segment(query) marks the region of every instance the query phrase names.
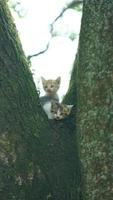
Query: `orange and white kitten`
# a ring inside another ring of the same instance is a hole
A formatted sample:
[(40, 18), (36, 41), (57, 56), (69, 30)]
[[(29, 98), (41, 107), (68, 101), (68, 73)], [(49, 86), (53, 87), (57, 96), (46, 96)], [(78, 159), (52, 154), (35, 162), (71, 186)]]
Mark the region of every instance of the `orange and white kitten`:
[(62, 77), (59, 77), (55, 80), (51, 79), (47, 80), (45, 78), (41, 77), (42, 81), (43, 88), (45, 92), (45, 95), (41, 97), (40, 98), (41, 103), (45, 112), (47, 115), (49, 119), (53, 119), (54, 117), (52, 113), (51, 112), (51, 101), (54, 100), (58, 102), (59, 102), (59, 98), (57, 92), (60, 86), (61, 78)]
[(51, 79), (47, 80), (42, 77), (41, 76), (43, 88), (47, 96), (56, 97), (57, 95), (58, 97), (57, 92), (60, 86), (61, 78), (62, 77), (59, 77), (55, 80)]

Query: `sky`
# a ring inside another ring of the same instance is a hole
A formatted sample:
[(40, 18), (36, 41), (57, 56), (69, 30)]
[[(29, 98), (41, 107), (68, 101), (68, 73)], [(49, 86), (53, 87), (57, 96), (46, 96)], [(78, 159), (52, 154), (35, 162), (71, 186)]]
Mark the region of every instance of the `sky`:
[[(52, 38), (49, 48), (45, 53), (31, 59), (31, 71), (33, 72), (33, 76), (37, 89), (41, 89), (41, 95), (44, 95), (44, 91), (43, 91), (40, 77), (42, 76), (46, 79), (55, 79), (59, 76), (61, 76), (61, 85), (59, 91), (59, 96), (61, 100), (66, 92), (68, 88), (70, 77), (74, 59), (76, 54), (78, 44), (79, 32), (80, 30), (81, 12), (76, 11), (69, 9), (64, 13), (63, 17), (56, 22), (54, 27), (55, 31), (59, 33), (57, 36)], [(21, 10), (21, 13), (25, 16), (20, 18), (19, 18), (17, 14), (12, 11), (12, 12), (18, 31), (22, 44), (26, 56), (34, 54), (39, 52), (45, 49), (47, 44), (51, 37), (49, 30), (50, 25), (59, 14), (66, 4), (71, 1), (67, 0), (48, 0), (44, 1), (38, 0), (21, 0), (21, 5), (18, 5), (17, 10)], [(70, 32), (76, 32), (77, 36), (75, 41), (70, 40), (68, 36)], [(10, 0), (14, 2), (16, 0)]]

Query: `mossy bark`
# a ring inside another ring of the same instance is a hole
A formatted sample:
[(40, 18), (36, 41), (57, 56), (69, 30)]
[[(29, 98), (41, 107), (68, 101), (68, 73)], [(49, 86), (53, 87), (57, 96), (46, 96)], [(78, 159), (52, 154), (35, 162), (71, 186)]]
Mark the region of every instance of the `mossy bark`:
[(39, 99), (31, 74), (29, 70), (27, 61), (25, 57), (14, 25), (7, 6), (3, 0), (0, 0), (0, 200), (14, 200), (12, 199), (21, 200), (36, 200), (40, 199), (65, 200), (79, 200), (80, 186), (80, 167), (77, 148), (75, 127), (70, 118), (60, 122), (49, 121), (41, 107)]
[[(113, 197), (113, 0), (104, 0), (98, 1), (84, 0), (83, 13), (79, 43), (78, 56), (77, 63), (75, 64), (76, 70), (77, 103), (77, 134), (79, 142), (80, 156), (83, 166), (83, 171), (85, 179), (86, 199), (89, 200), (111, 200)], [(74, 87), (73, 91), (76, 89)]]

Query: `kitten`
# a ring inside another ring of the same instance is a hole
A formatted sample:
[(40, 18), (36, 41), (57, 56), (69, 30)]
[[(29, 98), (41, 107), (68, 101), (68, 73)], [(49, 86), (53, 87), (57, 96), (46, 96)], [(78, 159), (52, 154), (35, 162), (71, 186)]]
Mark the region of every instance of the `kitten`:
[(71, 110), (73, 106), (73, 105), (60, 104), (59, 102), (53, 101), (51, 103), (51, 113), (53, 114), (53, 118), (57, 120), (60, 120), (65, 118), (69, 116), (71, 112)]
[(61, 78), (59, 77), (55, 80), (50, 79), (48, 80), (47, 80), (42, 77), (41, 76), (43, 88), (45, 92), (45, 95), (41, 97), (40, 98), (41, 103), (45, 112), (47, 115), (49, 119), (53, 119), (54, 117), (53, 113), (51, 113), (51, 101), (54, 100), (57, 102), (59, 102), (59, 98), (57, 94), (57, 92), (60, 86)]

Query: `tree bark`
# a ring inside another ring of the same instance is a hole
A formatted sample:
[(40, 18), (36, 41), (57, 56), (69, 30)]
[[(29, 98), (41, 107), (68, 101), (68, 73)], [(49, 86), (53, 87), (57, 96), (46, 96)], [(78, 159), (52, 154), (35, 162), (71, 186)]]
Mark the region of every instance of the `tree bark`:
[(17, 33), (16, 29), (5, 1), (0, 0), (0, 200), (14, 200), (12, 199), (21, 200), (51, 199), (53, 200), (80, 200), (80, 186), (81, 182), (80, 165), (77, 148), (75, 127), (74, 116), (60, 122), (48, 120), (40, 104), (40, 102), (32, 77), (28, 64), (23, 52)]
[[(83, 166), (83, 171), (85, 179), (86, 198), (84, 199), (91, 200), (111, 200), (113, 197), (113, 1), (101, 0), (102, 1), (94, 0), (96, 1), (84, 0), (83, 13), (81, 31), (79, 41), (78, 60), (75, 65), (76, 71), (77, 99), (77, 134), (79, 142), (80, 156)], [(74, 92), (75, 86), (73, 90)]]

